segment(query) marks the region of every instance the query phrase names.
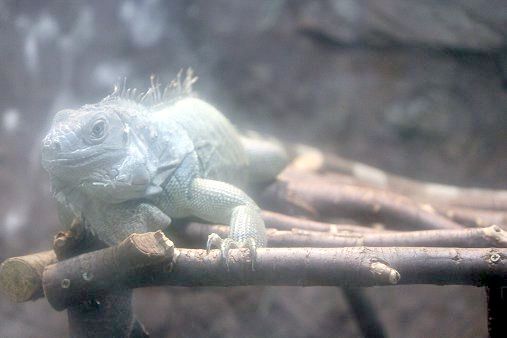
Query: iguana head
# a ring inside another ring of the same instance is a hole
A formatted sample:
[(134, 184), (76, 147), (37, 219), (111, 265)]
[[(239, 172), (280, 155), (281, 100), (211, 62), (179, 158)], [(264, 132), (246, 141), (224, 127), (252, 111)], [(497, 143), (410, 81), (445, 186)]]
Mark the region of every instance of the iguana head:
[(138, 95), (136, 90), (126, 88), (125, 83), (115, 86), (114, 92), (98, 103), (84, 106), (75, 110), (62, 110), (56, 114), (49, 132), (42, 142), (42, 165), (49, 172), (53, 191), (60, 202), (78, 207), (83, 201), (83, 196), (112, 203), (120, 203), (131, 199), (149, 197), (162, 191), (161, 184), (170, 177), (185, 157), (193, 151), (193, 144), (184, 131), (179, 130), (179, 126), (165, 127), (162, 135), (157, 135), (158, 126), (162, 123), (153, 118), (152, 112), (166, 107), (180, 98), (190, 96), (192, 92), (192, 86), (197, 79), (190, 68), (183, 79), (182, 72), (162, 91), (154, 77), (151, 78), (151, 87)]
[(50, 131), (42, 142), (42, 165), (49, 173), (52, 180), (52, 187), (56, 195), (62, 191), (77, 190), (97, 199), (106, 199), (119, 202), (133, 198), (143, 196), (150, 183), (149, 155), (144, 151), (146, 139), (150, 134), (147, 122), (145, 108), (138, 104), (119, 98), (110, 98), (93, 105), (87, 105), (75, 110), (61, 110), (55, 116)]

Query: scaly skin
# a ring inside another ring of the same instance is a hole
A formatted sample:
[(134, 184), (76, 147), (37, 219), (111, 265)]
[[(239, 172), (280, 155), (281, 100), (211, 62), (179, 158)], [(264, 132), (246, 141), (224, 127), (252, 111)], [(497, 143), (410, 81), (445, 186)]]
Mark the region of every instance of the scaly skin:
[(105, 243), (113, 246), (131, 234), (163, 229), (171, 223), (171, 218), (198, 217), (209, 222), (230, 224), (230, 237), (224, 240), (215, 234), (210, 235), (207, 247), (220, 247), (225, 258), (230, 247), (249, 247), (254, 254), (255, 248), (266, 245), (265, 227), (258, 206), (240, 189), (246, 185), (271, 180), (285, 167), (287, 157), (283, 148), (275, 142), (240, 137), (229, 121), (212, 106), (201, 100), (190, 97), (181, 98), (171, 103), (144, 105), (123, 95), (115, 94), (96, 104), (84, 106), (76, 110), (65, 110), (57, 113), (50, 131), (43, 141), (42, 165), (49, 172), (53, 190), (58, 203), (60, 220), (67, 226), (74, 217), (83, 217), (91, 230)]

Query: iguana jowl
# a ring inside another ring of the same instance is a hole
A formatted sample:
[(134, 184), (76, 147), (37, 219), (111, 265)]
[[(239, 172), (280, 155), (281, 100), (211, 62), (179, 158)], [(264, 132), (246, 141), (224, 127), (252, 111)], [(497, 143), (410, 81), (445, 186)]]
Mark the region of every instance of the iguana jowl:
[[(84, 106), (76, 110), (62, 110), (55, 115), (51, 129), (42, 142), (42, 164), (50, 175), (51, 183), (59, 208), (60, 219), (67, 227), (74, 217), (81, 217), (104, 243), (114, 245), (131, 234), (163, 229), (171, 223), (171, 218), (197, 217), (210, 222), (230, 225), (230, 237), (223, 240), (215, 234), (209, 236), (207, 247), (219, 246), (225, 258), (230, 247), (249, 247), (255, 251), (255, 246), (266, 246), (265, 227), (256, 203), (239, 188), (247, 184), (273, 179), (286, 164), (286, 154), (282, 146), (274, 142), (240, 137), (237, 131), (223, 115), (206, 102), (189, 96), (166, 101), (155, 84), (149, 91), (135, 100), (133, 92), (119, 89), (98, 103)], [(186, 81), (193, 81), (190, 75)]]

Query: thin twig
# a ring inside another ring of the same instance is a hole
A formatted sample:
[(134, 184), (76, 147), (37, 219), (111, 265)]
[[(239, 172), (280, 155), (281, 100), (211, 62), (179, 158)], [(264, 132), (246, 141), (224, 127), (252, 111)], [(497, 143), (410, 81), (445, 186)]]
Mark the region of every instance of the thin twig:
[[(468, 248), (507, 247), (507, 233), (498, 226), (491, 226), (486, 228), (477, 228), (454, 230), (429, 230), (406, 232), (341, 233), (329, 233), (294, 229), (286, 231), (269, 228), (267, 230), (268, 246), (273, 247), (345, 247), (364, 246), (387, 247), (447, 247)], [(189, 223), (174, 230), (183, 238), (195, 242), (206, 243), (207, 238), (210, 233), (216, 233), (223, 237), (227, 237), (230, 230), (229, 226), (217, 225), (210, 225), (198, 223)]]
[(269, 227), (280, 230), (288, 230), (297, 229), (322, 232), (329, 232), (333, 233), (342, 232), (357, 232), (361, 233), (366, 232), (376, 232), (385, 231), (385, 230), (369, 227), (352, 224), (339, 224), (319, 222), (304, 218), (291, 216), (270, 211), (262, 210), (262, 217), (267, 227)]

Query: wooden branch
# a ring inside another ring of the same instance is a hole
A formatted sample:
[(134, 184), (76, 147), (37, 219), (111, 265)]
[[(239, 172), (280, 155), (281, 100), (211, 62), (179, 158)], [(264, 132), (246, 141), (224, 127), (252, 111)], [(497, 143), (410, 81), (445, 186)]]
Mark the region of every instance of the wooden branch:
[(507, 227), (507, 212), (491, 210), (475, 209), (468, 208), (448, 207), (439, 207), (441, 206), (435, 208), (439, 213), (458, 223), (469, 226), (476, 227), (482, 227), (491, 225), (495, 224), (497, 225)]
[(352, 176), (359, 181), (376, 187), (390, 190), (410, 197), (420, 201), (427, 202), (438, 205), (444, 205), (469, 208), (477, 208), (507, 211), (507, 190), (499, 190), (475, 188), (468, 188), (432, 183), (423, 182), (387, 173), (376, 168), (360, 163), (351, 161), (334, 155), (326, 154), (323, 158), (323, 163), (322, 168), (347, 174)]
[(345, 217), (354, 219), (364, 223), (372, 222), (384, 224), (388, 227), (394, 227), (409, 230), (405, 227), (409, 226), (413, 229), (459, 229), (464, 227), (437, 213), (430, 207), (419, 204), (404, 196), (381, 190), (352, 185), (340, 184), (331, 184), (309, 174), (285, 173), (287, 174), (279, 176), (278, 180), (265, 190), (262, 197), (265, 203), (283, 212), (304, 214), (316, 217)]
[(34, 300), (43, 296), (41, 285), (42, 275), (44, 268), (49, 265), (57, 262), (57, 257), (53, 251), (46, 251), (39, 253), (25, 256), (9, 258), (0, 265), (0, 290), (14, 302), (25, 302), (30, 300)]
[[(350, 233), (330, 233), (293, 229), (289, 231), (282, 231), (270, 228), (267, 229), (268, 247), (345, 247), (364, 246), (387, 247), (443, 247), (472, 248), (507, 247), (507, 232), (496, 226), (491, 226), (486, 228), (480, 228), (453, 230), (429, 230), (406, 232), (376, 232)], [(207, 238), (210, 233), (216, 233), (222, 237), (227, 237), (230, 230), (229, 226), (217, 225), (210, 225), (198, 223), (189, 223), (175, 229), (176, 233), (184, 238), (195, 242), (206, 243)]]
[[(258, 248), (254, 271), (248, 249), (234, 249), (230, 251), (229, 266), (225, 265), (218, 250), (212, 250), (208, 255), (205, 250), (191, 249), (175, 249), (170, 241), (158, 233), (136, 234), (117, 246), (81, 255), (46, 267), (43, 276), (43, 289), (48, 300), (58, 311), (89, 296), (105, 293), (124, 287), (131, 288), (168, 285), (179, 286), (228, 286), (251, 285), (332, 286), (365, 286), (403, 284), (430, 284), (445, 285), (460, 284), (481, 286), (487, 284), (491, 286), (503, 283), (507, 275), (507, 249), (397, 248), (356, 247), (352, 248), (284, 248)], [(144, 242), (152, 244), (146, 245), (136, 245)]]
[(507, 323), (506, 319), (507, 307), (507, 288), (504, 284), (504, 286), (490, 286), (486, 287), (486, 291), (488, 306), (488, 326), (489, 336), (492, 338), (503, 338), (507, 336)]
[[(428, 200), (414, 199), (424, 204), (424, 208), (431, 210), (457, 223), (463, 225), (474, 227), (481, 227), (495, 224), (500, 226), (507, 225), (507, 211), (482, 209), (477, 207), (463, 207), (448, 205), (444, 203), (440, 203), (436, 198), (429, 201)], [(368, 186), (366, 183), (357, 181), (353, 177), (332, 173), (319, 174), (319, 180), (328, 184), (352, 186), (359, 186), (363, 188), (372, 189), (378, 191), (385, 191), (389, 192), (389, 190)], [(413, 196), (407, 196), (413, 199)]]
[(341, 289), (345, 299), (346, 299), (360, 329), (363, 337), (374, 338), (381, 338), (386, 337), (385, 330), (373, 306), (361, 288), (345, 288), (347, 287)]
[[(496, 201), (504, 199), (507, 203), (507, 191), (482, 189), (469, 189), (422, 182), (418, 182), (401, 177), (397, 177), (361, 163), (352, 162), (333, 155), (324, 155), (315, 149), (306, 150), (287, 169), (282, 176), (289, 177), (289, 180), (298, 177), (303, 180), (309, 180), (318, 185), (349, 186), (355, 186), (376, 191), (400, 194), (424, 204), (426, 209), (433, 207), (437, 213), (459, 224), (471, 226), (507, 225), (507, 210), (499, 208), (498, 202), (491, 202), (493, 195)], [(453, 195), (459, 196), (461, 202), (453, 204), (449, 199)], [(317, 215), (317, 211), (310, 207), (312, 215)], [(336, 170), (330, 172), (329, 169)], [(301, 163), (306, 165), (297, 165)]]
[[(132, 337), (132, 332), (134, 327), (137, 329), (141, 324), (134, 320), (132, 309), (132, 290), (125, 288), (116, 288), (105, 293), (88, 298), (80, 298), (79, 301), (69, 305), (67, 309), (69, 329), (69, 336), (73, 338), (104, 337)], [(142, 335), (139, 337), (147, 337), (147, 335)]]
[[(103, 284), (111, 286), (111, 291), (128, 288), (123, 279), (141, 267), (148, 267), (153, 264), (171, 261), (174, 250), (174, 244), (160, 231), (152, 233), (136, 234), (132, 235), (116, 246), (111, 247), (77, 256), (47, 267), (44, 272), (42, 283), (45, 295), (53, 307), (58, 310), (63, 310), (72, 303), (60, 303), (59, 293), (65, 293), (70, 290), (78, 290), (79, 299), (75, 299), (74, 304), (79, 304), (82, 300), (93, 298), (97, 293), (86, 293), (87, 285), (92, 284), (101, 289)], [(66, 265), (75, 261), (79, 263), (78, 278), (73, 278), (71, 273), (62, 271), (64, 276), (60, 276), (57, 285), (48, 281), (55, 281), (44, 277), (52, 274), (52, 268), (61, 264)]]
[[(149, 336), (141, 323), (134, 318), (132, 303), (132, 289), (120, 286), (99, 295), (89, 295), (68, 306), (67, 311), (69, 327), (69, 335), (76, 338), (95, 337), (118, 337), (143, 338)], [(69, 231), (61, 232), (56, 235), (53, 243), (54, 251), (60, 261), (88, 252), (106, 248), (105, 244), (84, 227), (80, 219), (75, 219)], [(86, 279), (92, 276), (84, 273), (81, 278)], [(63, 280), (61, 286), (65, 287), (68, 280)]]
[(313, 231), (337, 233), (338, 232), (375, 232), (384, 231), (386, 230), (351, 224), (339, 224), (319, 222), (299, 217), (294, 217), (270, 211), (262, 210), (262, 217), (267, 227), (269, 227), (280, 230), (289, 230), (296, 229)]
[[(274, 229), (268, 229), (267, 234), (270, 247), (341, 247), (364, 246), (403, 246), (408, 247), (412, 246), (441, 247), (507, 247), (506, 232), (495, 225), (487, 228), (455, 230), (436, 230), (396, 233), (358, 233), (345, 235), (338, 233), (329, 233), (306, 231), (295, 229), (291, 231), (281, 231)], [(55, 263), (56, 259), (52, 250), (38, 254), (11, 258), (5, 261), (0, 268), (0, 286), (5, 294), (9, 296), (14, 302), (22, 302), (36, 299), (43, 296), (42, 285), (42, 271), (45, 266)], [(176, 233), (184, 239), (196, 242), (205, 243), (210, 232), (214, 232), (225, 237), (229, 232), (229, 226), (211, 225), (196, 223), (188, 223), (176, 229)], [(20, 284), (19, 281), (27, 281)]]

